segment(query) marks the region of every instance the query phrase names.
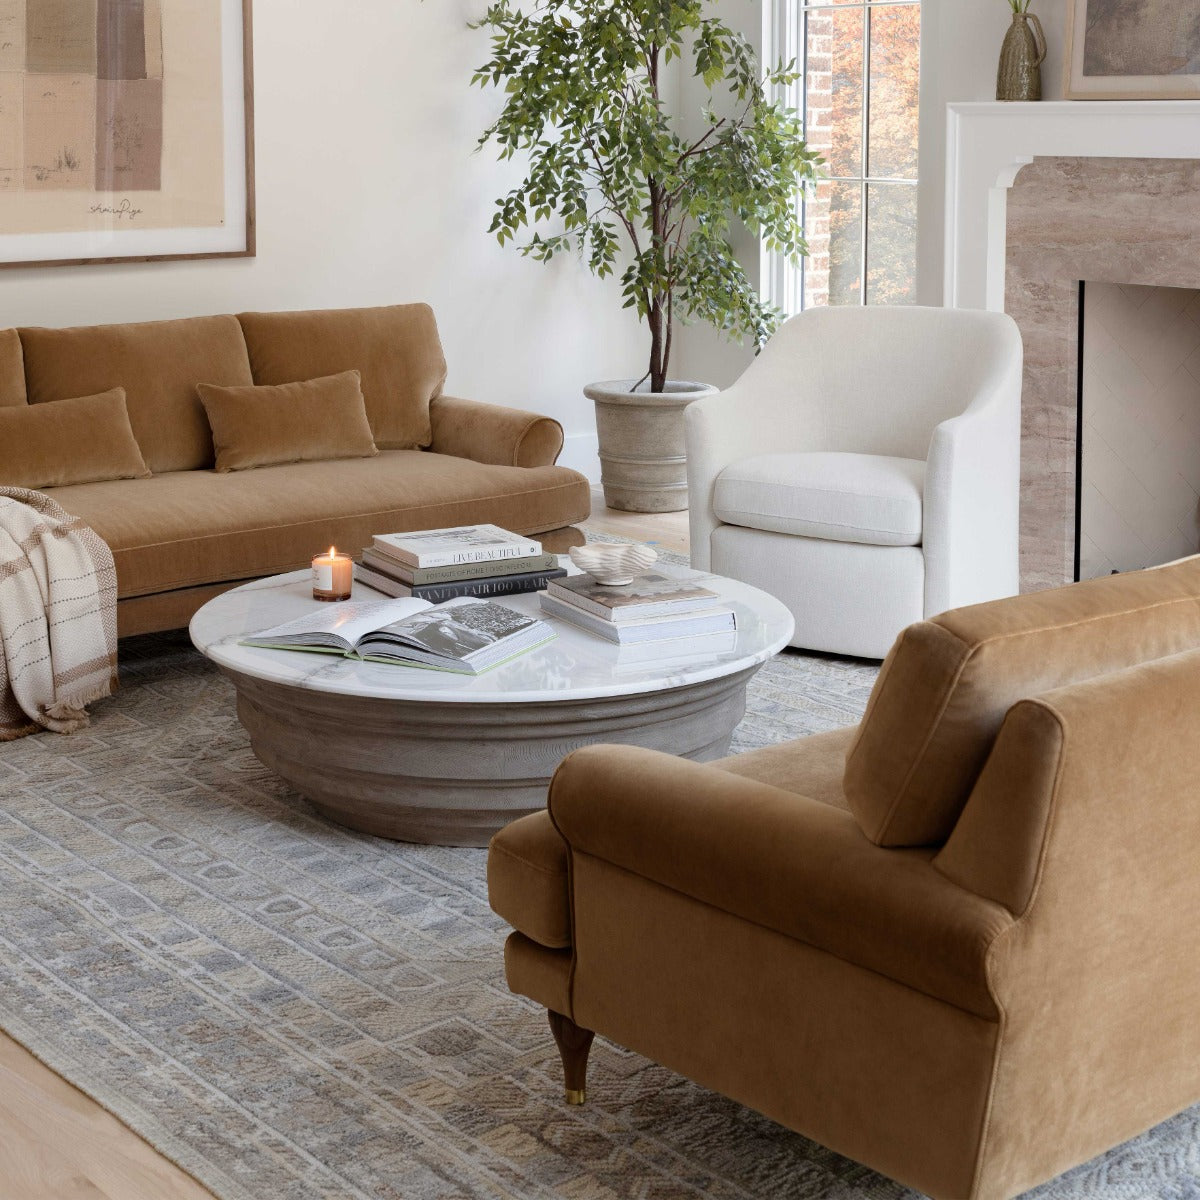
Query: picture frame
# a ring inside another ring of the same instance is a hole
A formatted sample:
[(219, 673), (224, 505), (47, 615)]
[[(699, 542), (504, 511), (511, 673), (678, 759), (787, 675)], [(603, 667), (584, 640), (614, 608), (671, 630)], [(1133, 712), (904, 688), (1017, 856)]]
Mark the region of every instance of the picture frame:
[(253, 257), (256, 251), (253, 96), (252, 0), (140, 0), (0, 0), (0, 268), (17, 268)]
[(1186, 20), (1188, 6), (1177, 0), (1068, 0), (1064, 94), (1067, 99), (1200, 99), (1200, 26)]

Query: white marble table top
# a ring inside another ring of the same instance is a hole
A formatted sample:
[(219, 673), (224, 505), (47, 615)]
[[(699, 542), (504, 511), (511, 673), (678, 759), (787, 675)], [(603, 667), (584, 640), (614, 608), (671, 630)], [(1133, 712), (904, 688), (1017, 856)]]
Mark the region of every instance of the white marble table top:
[[(301, 571), (252, 582), (216, 597), (197, 612), (190, 625), (191, 641), (209, 658), (231, 671), (283, 685), (368, 698), (465, 703), (525, 703), (609, 697), (654, 692), (720, 678), (764, 662), (789, 643), (793, 628), (793, 617), (782, 603), (764, 592), (733, 580), (659, 562), (654, 570), (678, 578), (693, 578), (717, 593), (737, 612), (737, 633), (621, 647), (566, 622), (541, 613), (536, 593), (499, 597), (496, 601), (529, 615), (542, 616), (558, 633), (555, 640), (477, 677), (307, 653), (247, 647), (239, 639), (325, 606), (312, 599), (310, 572)], [(357, 581), (352, 589), (354, 600), (386, 599)]]

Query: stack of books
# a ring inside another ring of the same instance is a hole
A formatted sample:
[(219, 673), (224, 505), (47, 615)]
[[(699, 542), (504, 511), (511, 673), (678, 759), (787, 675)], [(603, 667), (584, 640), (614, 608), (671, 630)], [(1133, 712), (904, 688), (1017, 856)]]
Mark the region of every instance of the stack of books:
[(354, 568), (355, 579), (388, 596), (417, 598), (436, 604), (463, 597), (494, 597), (542, 590), (548, 582), (566, 576), (555, 555), (544, 553), (539, 542), (487, 524), (402, 533), (376, 535)]
[(560, 618), (618, 644), (632, 644), (730, 633), (736, 629), (736, 615), (713, 591), (690, 581), (667, 578), (660, 574), (646, 574), (623, 586), (605, 585), (586, 573), (550, 581), (541, 596), (541, 608), (549, 615)]

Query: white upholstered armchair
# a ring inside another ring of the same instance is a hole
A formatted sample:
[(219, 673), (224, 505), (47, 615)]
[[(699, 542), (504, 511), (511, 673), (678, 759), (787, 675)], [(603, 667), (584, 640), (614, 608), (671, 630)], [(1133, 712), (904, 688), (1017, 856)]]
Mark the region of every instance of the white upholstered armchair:
[(794, 646), (881, 659), (904, 626), (947, 609), (1013, 594), (1018, 590), (1018, 517), (1022, 345), (1015, 323), (1006, 315), (979, 311), (906, 307), (842, 307), (809, 310), (787, 321), (733, 387), (690, 404), (686, 416), (692, 565), (749, 582), (783, 599), (795, 616)]

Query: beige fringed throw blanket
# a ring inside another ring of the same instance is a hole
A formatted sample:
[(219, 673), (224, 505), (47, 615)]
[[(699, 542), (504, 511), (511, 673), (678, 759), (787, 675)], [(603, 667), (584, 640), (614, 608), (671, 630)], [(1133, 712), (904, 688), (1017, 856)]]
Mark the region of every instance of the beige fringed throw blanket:
[(88, 724), (86, 704), (112, 693), (117, 683), (116, 577), (111, 550), (95, 532), (44, 494), (20, 488), (0, 486), (0, 712), (0, 741), (12, 740), (42, 728), (68, 734)]

